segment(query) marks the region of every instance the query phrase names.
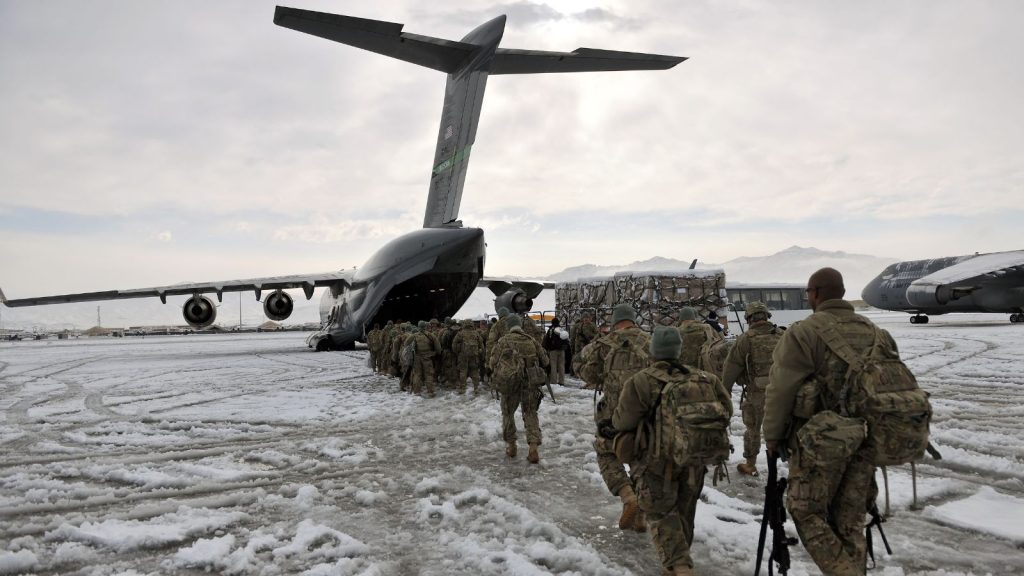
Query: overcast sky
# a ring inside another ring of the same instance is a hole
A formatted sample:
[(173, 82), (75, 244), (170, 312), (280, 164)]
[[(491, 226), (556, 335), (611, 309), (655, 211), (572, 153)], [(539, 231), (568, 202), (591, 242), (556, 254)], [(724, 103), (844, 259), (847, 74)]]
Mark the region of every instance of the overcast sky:
[[(687, 56), (691, 59), (668, 71), (491, 77), (459, 217), (488, 233), (488, 274), (545, 275), (579, 263), (614, 264), (660, 256), (711, 262), (769, 254), (795, 244), (905, 259), (1024, 248), (1024, 66), (1023, 1), (792, 2), (611, 0), (602, 2), (300, 1), (291, 6), (404, 23), (406, 32), (456, 39), (497, 14), (509, 14), (502, 47), (569, 51), (579, 46)], [(0, 287), (11, 297), (334, 270), (360, 265), (387, 239), (421, 226), (445, 80), (443, 74), (273, 25), (273, 1), (0, 0)]]

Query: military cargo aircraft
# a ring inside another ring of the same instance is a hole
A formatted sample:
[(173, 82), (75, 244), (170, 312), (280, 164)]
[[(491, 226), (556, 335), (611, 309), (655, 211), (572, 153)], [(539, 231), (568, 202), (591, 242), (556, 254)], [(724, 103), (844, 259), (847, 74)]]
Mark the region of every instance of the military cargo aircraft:
[(862, 290), (862, 298), (866, 303), (877, 308), (912, 313), (910, 323), (927, 324), (930, 316), (956, 312), (979, 312), (1010, 313), (1010, 322), (1024, 322), (1024, 250), (1014, 251), (899, 262), (887, 267)]
[(216, 304), (204, 294), (215, 294), (220, 301), (224, 292), (254, 291), (257, 300), (268, 291), (263, 303), (265, 315), (276, 322), (287, 318), (293, 310), (292, 298), (284, 289), (302, 288), (308, 300), (316, 287), (326, 287), (320, 303), (321, 329), (306, 340), (316, 350), (351, 348), (355, 342), (365, 340), (366, 327), (396, 319), (413, 321), (454, 315), (477, 286), (487, 287), (496, 295), (495, 306), (525, 313), (545, 283), (484, 277), (485, 245), (483, 229), (463, 227), (458, 215), (470, 152), (475, 139), (487, 77), (491, 75), (595, 71), (664, 70), (686, 60), (682, 57), (581, 48), (569, 53), (498, 48), (506, 22), (504, 14), (481, 25), (458, 42), (403, 32), (402, 24), (290, 8), (278, 6), (274, 18), (277, 25), (413, 63), (448, 74), (423, 227), (388, 242), (358, 270), (165, 286), (6, 300), (0, 291), (0, 301), (11, 307), (158, 296), (165, 304), (168, 295), (191, 295), (181, 311), (186, 322), (197, 329), (211, 325), (216, 317)]

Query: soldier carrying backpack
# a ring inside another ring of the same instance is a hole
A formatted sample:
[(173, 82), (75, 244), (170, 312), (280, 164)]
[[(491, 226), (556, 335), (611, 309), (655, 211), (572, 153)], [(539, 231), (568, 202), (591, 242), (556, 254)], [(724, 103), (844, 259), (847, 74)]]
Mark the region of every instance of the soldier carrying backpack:
[(739, 383), (742, 389), (740, 404), (743, 423), (745, 427), (743, 456), (745, 460), (736, 467), (742, 475), (758, 476), (756, 463), (761, 444), (761, 428), (764, 416), (764, 392), (768, 384), (773, 352), (785, 329), (770, 322), (771, 314), (763, 303), (755, 301), (748, 304), (745, 311), (745, 316), (750, 328), (738, 337), (727, 357), (721, 374), (723, 383), (727, 390), (731, 390), (734, 383)]
[(693, 574), (693, 562), (689, 550), (693, 540), (696, 505), (703, 487), (707, 465), (722, 465), (731, 453), (728, 428), (732, 413), (732, 403), (728, 392), (716, 375), (679, 364), (678, 359), (681, 342), (679, 331), (673, 327), (657, 326), (650, 344), (650, 353), (655, 364), (640, 371), (625, 382), (612, 418), (613, 428), (619, 432), (615, 443), (634, 430), (637, 435), (631, 468), (634, 475), (639, 506), (645, 512), (664, 571), (675, 576)]
[(517, 454), (517, 432), (515, 422), (515, 411), (521, 407), (529, 450), (527, 459), (532, 465), (539, 462), (539, 447), (542, 439), (540, 426), (537, 412), (543, 395), (539, 388), (547, 382), (548, 358), (538, 342), (525, 334), (521, 326), (522, 321), (518, 315), (509, 314), (504, 318), (508, 332), (496, 341), (490, 361), (494, 386), (500, 391), (503, 437), (506, 442), (506, 455), (514, 459)]
[(789, 491), (787, 505), (804, 547), (822, 572), (828, 575), (858, 575), (866, 572), (866, 515), (875, 497), (874, 466), (910, 462), (922, 457), (927, 446), (931, 409), (926, 394), (900, 359), (897, 348), (890, 334), (854, 312), (852, 305), (841, 298), (846, 294), (841, 273), (826, 267), (811, 275), (806, 292), (815, 314), (787, 329), (775, 350), (766, 394), (763, 430), (769, 458), (789, 453)]

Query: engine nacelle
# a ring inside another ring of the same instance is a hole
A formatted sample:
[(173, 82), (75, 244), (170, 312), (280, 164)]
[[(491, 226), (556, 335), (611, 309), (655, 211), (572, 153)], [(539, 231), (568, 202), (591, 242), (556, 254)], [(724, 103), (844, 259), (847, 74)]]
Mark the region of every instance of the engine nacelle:
[(512, 289), (495, 298), (495, 310), (497, 311), (504, 307), (514, 313), (522, 313), (529, 312), (532, 308), (533, 304), (533, 300), (526, 295), (525, 292), (519, 289)]
[(216, 307), (212, 300), (204, 296), (196, 295), (185, 302), (182, 309), (184, 320), (191, 326), (197, 329), (204, 328), (211, 325), (216, 320)]
[(263, 307), (265, 314), (270, 320), (279, 321), (287, 319), (293, 311), (294, 307), (294, 303), (292, 297), (281, 290), (277, 290), (266, 297)]
[(906, 297), (911, 306), (925, 309), (931, 307), (946, 305), (950, 302), (969, 296), (979, 287), (975, 286), (957, 286), (913, 283), (906, 289)]

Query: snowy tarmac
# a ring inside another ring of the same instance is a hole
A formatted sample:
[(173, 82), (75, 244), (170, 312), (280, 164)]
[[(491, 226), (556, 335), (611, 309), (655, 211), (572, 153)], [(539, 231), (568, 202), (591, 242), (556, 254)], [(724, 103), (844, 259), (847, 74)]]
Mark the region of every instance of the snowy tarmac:
[[(558, 404), (544, 401), (540, 415), (544, 438), (539, 466), (504, 458), (498, 403), (487, 394), (462, 396), (448, 390), (429, 400), (399, 392), (396, 380), (374, 375), (366, 366), (367, 351), (315, 353), (303, 346), (304, 333), (0, 342), (0, 574), (416, 574), (661, 574), (649, 535), (617, 530), (618, 501), (603, 488), (593, 451), (592, 393), (578, 389), (579, 381), (555, 388)], [(1011, 325), (1003, 314), (934, 317), (929, 325), (909, 325), (906, 314), (871, 315), (894, 334), (905, 359), (931, 395), (936, 414), (931, 435), (945, 459), (918, 465), (918, 508), (913, 510), (909, 466), (889, 469), (892, 516), (884, 527), (895, 554), (887, 557), (876, 543), (877, 574), (1023, 574), (1024, 558), (1024, 325)], [(694, 557), (701, 575), (752, 574), (764, 484), (735, 474), (742, 447), (742, 422), (734, 418), (731, 483), (706, 487), (698, 511)], [(795, 547), (791, 575), (818, 573), (801, 547)]]

